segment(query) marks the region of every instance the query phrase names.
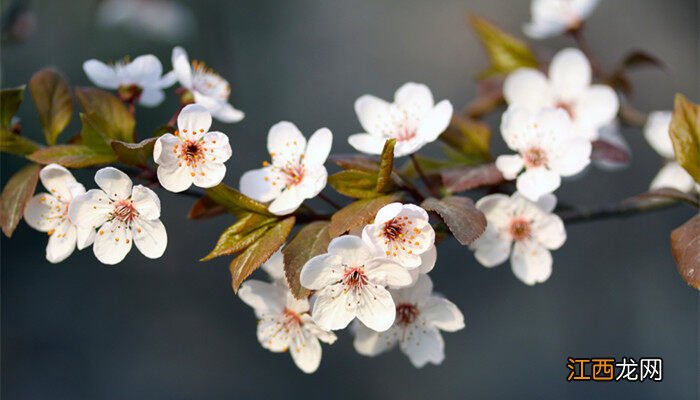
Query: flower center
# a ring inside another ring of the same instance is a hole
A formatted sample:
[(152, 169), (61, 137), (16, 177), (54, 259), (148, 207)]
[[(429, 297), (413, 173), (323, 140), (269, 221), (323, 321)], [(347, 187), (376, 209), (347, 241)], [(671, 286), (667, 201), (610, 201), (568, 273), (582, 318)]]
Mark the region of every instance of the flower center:
[(543, 165), (546, 163), (547, 159), (545, 151), (538, 147), (534, 147), (529, 149), (525, 152), (523, 156), (525, 165), (529, 167), (538, 167)]
[(139, 214), (130, 200), (121, 200), (114, 203), (114, 210), (112, 213), (112, 218), (116, 219), (122, 222), (129, 223), (133, 221)]
[(288, 327), (294, 326), (297, 327), (301, 326), (303, 323), (299, 314), (289, 309), (285, 308), (283, 312), (283, 317), (284, 315), (285, 319), (284, 325)]
[(402, 326), (406, 326), (414, 322), (417, 318), (419, 314), (419, 310), (415, 306), (414, 304), (407, 303), (403, 303), (396, 306), (396, 324)]
[(344, 273), (343, 278), (343, 282), (347, 290), (357, 290), (361, 288), (368, 283), (368, 279), (364, 271), (363, 267), (355, 267), (351, 268), (347, 268)]
[(303, 164), (298, 164), (292, 165), (287, 166), (280, 171), (285, 175), (286, 179), (287, 186), (292, 186), (297, 185), (302, 182), (305, 174), (305, 170)]
[(562, 101), (558, 101), (555, 105), (555, 107), (563, 110), (567, 113), (571, 120), (574, 120), (575, 118), (574, 110), (572, 104), (568, 102)]
[(391, 136), (396, 139), (397, 142), (403, 142), (408, 141), (416, 137), (416, 132), (414, 129), (410, 129), (407, 127), (403, 126), (398, 128), (397, 132), (396, 132)]
[(527, 239), (531, 236), (531, 226), (529, 221), (523, 218), (516, 218), (511, 221), (509, 232), (512, 237), (515, 241), (521, 241)]
[(395, 241), (403, 238), (403, 232), (407, 222), (402, 222), (400, 219), (394, 218), (384, 223), (384, 227), (382, 232), (385, 239), (389, 241)]
[(188, 166), (192, 167), (196, 167), (199, 161), (204, 160), (204, 155), (202, 143), (200, 141), (186, 140), (181, 146), (181, 158), (183, 158)]
[(216, 73), (204, 63), (197, 60), (192, 60), (193, 74), (193, 89), (207, 96), (212, 97), (220, 101), (227, 101), (230, 94), (230, 86), (226, 80)]
[(135, 84), (130, 84), (128, 85), (123, 85), (119, 87), (117, 93), (120, 100), (127, 103), (132, 104), (138, 101), (143, 91), (141, 87)]

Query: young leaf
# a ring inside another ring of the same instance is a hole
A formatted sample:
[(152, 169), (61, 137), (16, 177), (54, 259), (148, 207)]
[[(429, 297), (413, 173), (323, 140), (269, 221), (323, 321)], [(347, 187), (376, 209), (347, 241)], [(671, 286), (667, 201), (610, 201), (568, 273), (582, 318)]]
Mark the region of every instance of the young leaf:
[(507, 74), (524, 67), (529, 67), (536, 68), (538, 63), (533, 53), (524, 42), (508, 34), (483, 18), (476, 15), (469, 15), (469, 21), (489, 56), (492, 65), (486, 70), (479, 74), (479, 78), (482, 78), (494, 75)]
[(375, 157), (359, 154), (341, 154), (337, 155), (330, 155), (329, 160), (344, 169), (352, 169), (375, 172), (379, 171), (379, 164)]
[(606, 161), (618, 163), (626, 163), (630, 161), (630, 153), (624, 148), (607, 141), (601, 140), (596, 140), (592, 142), (592, 148), (591, 159), (593, 160)]
[(240, 254), (232, 261), (229, 268), (232, 276), (232, 288), (236, 294), (242, 282), (263, 263), (269, 259), (273, 253), (279, 249), (285, 242), (295, 223), (295, 216), (290, 216), (275, 224), (259, 239)]
[(505, 182), (503, 175), (493, 163), (472, 167), (458, 167), (444, 170), (441, 175), (443, 185), (446, 191), (453, 193), (461, 192), (484, 186), (493, 186)]
[(435, 212), (439, 214), (459, 243), (463, 245), (468, 245), (478, 238), (484, 231), (486, 227), (486, 219), (483, 213), (477, 209), (472, 200), (466, 197), (456, 196), (449, 196), (440, 200), (433, 198), (426, 199), (421, 205), (424, 209)]
[(328, 184), (338, 192), (344, 195), (355, 198), (372, 198), (381, 195), (376, 192), (377, 182), (377, 173), (351, 169), (342, 171), (332, 175), (328, 179)]
[(38, 143), (14, 133), (8, 128), (0, 127), (0, 151), (3, 152), (15, 154), (23, 156), (33, 153), (41, 147)]
[(91, 166), (107, 164), (116, 161), (116, 156), (110, 149), (108, 153), (83, 145), (56, 145), (38, 150), (27, 156), (27, 158), (40, 164), (45, 164), (56, 163), (68, 168), (81, 168)]
[(111, 146), (119, 161), (127, 165), (140, 166), (147, 166), (149, 161), (153, 160), (153, 150), (157, 138), (149, 138), (137, 143), (128, 143), (115, 140), (111, 142)]
[(215, 202), (214, 202), (209, 196), (205, 195), (195, 201), (188, 213), (188, 219), (194, 220), (211, 218), (217, 216), (224, 214), (227, 212), (226, 208)]
[(42, 126), (47, 144), (52, 145), (56, 143), (56, 139), (69, 123), (72, 117), (73, 111), (73, 104), (69, 86), (63, 76), (57, 71), (51, 68), (46, 68), (39, 71), (33, 75), (29, 83), (29, 89)]
[(22, 103), (24, 94), (25, 86), (19, 86), (21, 87), (0, 90), (0, 128), (5, 128), (9, 129), (11, 126), (11, 122), (12, 118), (17, 112), (21, 103)]
[(41, 166), (35, 164), (31, 164), (18, 171), (6, 184), (0, 196), (0, 223), (3, 232), (7, 237), (11, 237), (19, 222), (22, 218), (25, 207), (27, 203), (31, 198), (34, 193), (37, 183)]
[(681, 201), (700, 209), (700, 200), (695, 194), (682, 192), (676, 189), (668, 188), (660, 188), (645, 192), (625, 200), (624, 203), (636, 203), (647, 200), (664, 201), (672, 200), (675, 201)]
[(86, 114), (94, 113), (96, 116), (104, 121), (104, 125), (107, 129), (106, 133), (108, 138), (130, 143), (134, 141), (134, 135), (135, 121), (133, 116), (119, 99), (115, 96), (109, 93), (95, 88), (88, 87), (76, 88), (77, 98), (82, 108)]
[(671, 234), (671, 241), (672, 253), (677, 265), (678, 272), (688, 285), (692, 286), (696, 289), (700, 289), (700, 213), (679, 227), (673, 230)]
[(389, 192), (395, 189), (392, 178), (391, 177), (393, 169), (394, 154), (394, 150), (396, 142), (396, 139), (388, 139), (385, 143), (380, 159), (380, 165), (376, 183), (376, 192), (383, 193)]
[(213, 201), (227, 209), (232, 214), (239, 216), (248, 212), (269, 216), (274, 216), (267, 209), (266, 205), (256, 201), (244, 195), (238, 191), (222, 183), (212, 188), (206, 189), (206, 193)]
[(109, 136), (107, 122), (96, 114), (93, 112), (91, 113), (80, 113), (80, 116), (82, 124), (80, 135), (80, 144), (93, 148), (101, 152), (107, 153), (111, 151), (110, 141), (112, 140)]
[(207, 261), (216, 257), (238, 253), (244, 250), (260, 238), (272, 227), (272, 223), (278, 220), (274, 219), (276, 218), (263, 216), (258, 214), (248, 213), (224, 231), (218, 240), (213, 250), (206, 256), (199, 261)]
[(673, 115), (669, 130), (673, 145), (676, 159), (683, 168), (693, 177), (696, 182), (700, 183), (700, 106), (689, 101), (686, 97), (681, 94), (677, 94), (675, 100)]
[(378, 210), (390, 203), (395, 202), (400, 200), (400, 195), (396, 193), (370, 199), (359, 200), (350, 204), (337, 212), (331, 217), (331, 223), (329, 229), (330, 237), (334, 238), (357, 227), (363, 226), (373, 220)]
[(452, 148), (460, 152), (468, 160), (472, 160), (473, 164), (487, 162), (492, 160), (492, 156), (490, 152), (490, 141), (491, 133), (489, 127), (485, 124), (458, 116), (454, 116), (447, 130), (441, 134), (440, 139)]
[(285, 277), (292, 293), (296, 298), (301, 299), (308, 297), (309, 290), (301, 286), (299, 279), (301, 270), (305, 263), (313, 257), (327, 252), (328, 245), (331, 239), (329, 232), (330, 223), (326, 221), (316, 221), (304, 226), (290, 241), (283, 249)]

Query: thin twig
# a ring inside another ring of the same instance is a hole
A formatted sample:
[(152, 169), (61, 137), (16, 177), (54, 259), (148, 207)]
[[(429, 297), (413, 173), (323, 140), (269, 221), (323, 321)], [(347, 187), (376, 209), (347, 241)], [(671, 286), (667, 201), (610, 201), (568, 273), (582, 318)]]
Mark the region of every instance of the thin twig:
[(337, 210), (340, 210), (342, 207), (324, 194), (319, 192), (318, 197), (330, 205)]
[(417, 172), (426, 187), (433, 197), (439, 198), (440, 197), (438, 192), (431, 182), (425, 174), (417, 158), (414, 154), (411, 154), (410, 157)]
[(572, 37), (581, 51), (585, 54), (588, 59), (590, 63), (593, 74), (596, 78), (601, 79), (604, 77), (603, 71), (597, 59), (596, 59), (583, 34), (583, 26), (579, 27), (579, 28), (571, 30), (568, 32)]
[(681, 204), (677, 201), (659, 200), (658, 201), (636, 202), (623, 202), (592, 209), (572, 209), (562, 210), (557, 213), (566, 224), (571, 224), (581, 222), (601, 220), (617, 218), (624, 218), (644, 213), (664, 210)]

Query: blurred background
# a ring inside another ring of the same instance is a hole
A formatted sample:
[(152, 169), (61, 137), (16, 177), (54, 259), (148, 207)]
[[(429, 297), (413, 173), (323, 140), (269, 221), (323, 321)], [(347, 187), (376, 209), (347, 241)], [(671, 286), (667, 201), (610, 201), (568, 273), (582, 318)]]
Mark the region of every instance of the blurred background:
[[(7, 399), (72, 399), (381, 398), (698, 399), (699, 363), (699, 297), (678, 275), (669, 248), (669, 232), (693, 215), (687, 206), (627, 219), (584, 223), (568, 226), (568, 242), (554, 254), (554, 273), (546, 283), (529, 288), (514, 277), (508, 264), (489, 270), (478, 265), (469, 250), (450, 240), (440, 244), (437, 268), (431, 273), (437, 289), (457, 304), (466, 316), (466, 330), (445, 335), (447, 358), (442, 365), (415, 370), (399, 350), (371, 359), (355, 354), (350, 333), (341, 331), (338, 343), (325, 347), (320, 370), (310, 377), (298, 371), (287, 354), (273, 354), (258, 346), (254, 313), (231, 293), (228, 256), (199, 264), (232, 218), (225, 216), (203, 222), (185, 219), (193, 200), (159, 190), (170, 243), (164, 256), (155, 262), (134, 251), (117, 267), (100, 265), (90, 250), (74, 253), (67, 261), (54, 266), (45, 261), (46, 236), (20, 224), (11, 241), (2, 236), (2, 396)], [(32, 0), (4, 12), (1, 75), (2, 88), (24, 84), (39, 69), (50, 64), (62, 70), (74, 85), (89, 85), (81, 67), (85, 59), (112, 60), (149, 53), (157, 55), (169, 70), (172, 45), (180, 44), (231, 82), (233, 104), (247, 113), (238, 125), (214, 125), (230, 135), (234, 153), (225, 182), (236, 186), (240, 175), (267, 157), (264, 143), (269, 126), (281, 120), (293, 121), (307, 134), (325, 125), (335, 133), (334, 153), (350, 152), (346, 137), (361, 130), (353, 110), (354, 99), (368, 92), (387, 99), (406, 80), (427, 83), (437, 99), (450, 99), (458, 110), (476, 95), (474, 75), (487, 65), (486, 57), (465, 21), (465, 13), (478, 13), (521, 37), (521, 27), (529, 18), (529, 1), (458, 0), (330, 1), (183, 1), (169, 4), (131, 0), (105, 5), (89, 0)], [(699, 9), (697, 0), (650, 1), (603, 1), (588, 21), (586, 33), (593, 50), (609, 70), (630, 49), (644, 49), (664, 61), (667, 69), (641, 69), (631, 74), (635, 89), (631, 102), (642, 111), (671, 109), (676, 91), (698, 102)], [(614, 173), (592, 168), (585, 177), (565, 184), (558, 194), (563, 202), (590, 207), (615, 202), (645, 190), (662, 163), (637, 129), (623, 130), (634, 154), (631, 167)], [(660, 357), (664, 359), (663, 383), (566, 382), (568, 357)], [(172, 90), (169, 99), (156, 110), (137, 108), (141, 137), (167, 121), (178, 105)], [(25, 135), (38, 140), (42, 137), (35, 112), (27, 98), (19, 113)], [(566, 37), (531, 43), (543, 60), (572, 42)], [(3, 184), (26, 161), (4, 154), (0, 160)], [(94, 186), (90, 173), (78, 173), (78, 179), (88, 187)], [(492, 141), (496, 153), (505, 148), (496, 130)], [(11, 11), (20, 15), (20, 25), (7, 26)], [(63, 139), (79, 129), (75, 117)], [(496, 128), (497, 114), (488, 120)]]

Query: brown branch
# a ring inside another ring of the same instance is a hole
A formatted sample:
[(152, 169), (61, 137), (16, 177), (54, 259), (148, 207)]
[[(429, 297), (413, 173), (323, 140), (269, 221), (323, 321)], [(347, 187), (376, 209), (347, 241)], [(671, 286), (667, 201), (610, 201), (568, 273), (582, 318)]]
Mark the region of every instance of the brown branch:
[(625, 218), (645, 213), (659, 211), (671, 208), (677, 206), (680, 202), (673, 200), (657, 200), (653, 201), (635, 202), (628, 201), (591, 209), (572, 209), (560, 210), (557, 213), (566, 224), (570, 224), (582, 222), (620, 218)]

